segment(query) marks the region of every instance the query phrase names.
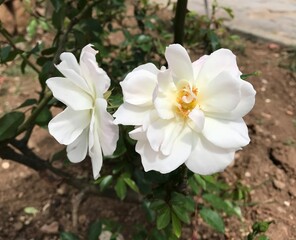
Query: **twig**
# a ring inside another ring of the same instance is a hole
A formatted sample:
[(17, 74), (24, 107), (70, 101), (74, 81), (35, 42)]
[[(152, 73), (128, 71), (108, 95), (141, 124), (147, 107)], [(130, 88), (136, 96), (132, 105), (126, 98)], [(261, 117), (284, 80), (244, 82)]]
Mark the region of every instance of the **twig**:
[[(23, 52), (22, 50), (17, 47), (16, 46), (13, 41), (9, 33), (0, 25), (0, 31), (5, 38), (8, 42), (13, 48), (13, 49), (17, 51), (21, 51)], [(20, 54), (20, 56), (34, 71), (38, 74), (40, 74), (40, 70), (26, 57), (22, 54)]]
[(86, 192), (87, 189), (84, 189), (77, 194), (78, 195), (73, 196), (72, 201), (72, 224), (75, 230), (76, 226), (77, 228), (78, 220), (78, 213), (79, 207), (82, 201), (85, 196)]

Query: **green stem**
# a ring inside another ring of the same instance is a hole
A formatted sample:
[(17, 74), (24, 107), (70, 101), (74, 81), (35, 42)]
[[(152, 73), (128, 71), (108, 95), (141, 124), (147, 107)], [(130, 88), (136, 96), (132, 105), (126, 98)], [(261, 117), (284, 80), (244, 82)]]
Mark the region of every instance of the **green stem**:
[(43, 109), (48, 103), (52, 98), (52, 94), (48, 88), (46, 88), (45, 93), (42, 99), (39, 103), (35, 109), (32, 113), (26, 120), (18, 129), (17, 134), (18, 135), (23, 132), (26, 131), (35, 120)]
[(174, 24), (174, 43), (177, 43), (183, 45), (184, 35), (184, 30), (185, 18), (187, 11), (187, 0), (178, 0), (177, 3), (175, 15)]

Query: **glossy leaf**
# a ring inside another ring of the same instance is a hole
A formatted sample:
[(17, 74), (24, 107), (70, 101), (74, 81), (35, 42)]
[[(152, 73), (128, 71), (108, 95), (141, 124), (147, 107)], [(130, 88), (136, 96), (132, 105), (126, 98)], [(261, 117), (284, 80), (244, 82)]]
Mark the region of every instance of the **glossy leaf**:
[(173, 232), (178, 239), (181, 235), (182, 229), (181, 223), (179, 219), (173, 211), (172, 214), (172, 224)]
[(172, 206), (173, 211), (182, 222), (189, 224), (190, 222), (190, 217), (188, 212), (185, 212), (187, 211), (183, 208), (179, 206), (173, 205)]
[(109, 185), (110, 187), (111, 182), (112, 184), (113, 176), (111, 175), (106, 175), (108, 176), (104, 176), (99, 185), (100, 187), (100, 191), (104, 191)]
[(170, 217), (171, 213), (170, 209), (168, 205), (166, 205), (159, 211), (159, 215), (157, 217), (157, 229), (159, 230), (163, 229), (167, 227), (170, 221)]
[(120, 177), (117, 181), (117, 182), (115, 186), (115, 190), (118, 197), (122, 200), (125, 198), (127, 190), (126, 185), (123, 179), (121, 178)]
[(131, 179), (129, 178), (124, 178), (124, 182), (134, 191), (138, 193), (139, 193), (139, 189), (135, 182)]
[(224, 233), (225, 229), (224, 222), (220, 216), (217, 212), (208, 208), (202, 208), (200, 211), (200, 215), (204, 221), (217, 231), (221, 233)]
[(25, 117), (24, 113), (20, 112), (11, 112), (6, 114), (1, 118), (0, 119), (0, 141), (11, 138), (15, 136), (17, 132), (17, 128), (22, 124), (25, 118)]
[(87, 240), (98, 240), (99, 237), (102, 231), (102, 222), (99, 220), (97, 220), (91, 224), (88, 231), (88, 236)]
[(33, 105), (37, 103), (37, 100), (35, 99), (30, 98), (32, 99), (26, 99), (21, 105), (16, 108), (17, 109), (24, 108), (22, 107), (27, 107)]

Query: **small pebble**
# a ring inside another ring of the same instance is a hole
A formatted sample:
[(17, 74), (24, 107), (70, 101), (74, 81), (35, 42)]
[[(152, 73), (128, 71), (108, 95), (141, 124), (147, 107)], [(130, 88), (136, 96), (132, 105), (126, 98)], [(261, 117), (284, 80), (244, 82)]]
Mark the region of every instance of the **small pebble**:
[(16, 222), (18, 223), (13, 224), (14, 229), (17, 231), (21, 230), (23, 228), (23, 224), (20, 222)]
[(288, 110), (286, 110), (286, 114), (290, 116), (293, 116), (294, 114), (292, 111)]
[(290, 206), (290, 202), (288, 201), (284, 201), (284, 205), (288, 207)]
[(251, 173), (249, 172), (245, 172), (245, 177), (251, 177)]
[(40, 229), (41, 232), (49, 234), (57, 234), (59, 231), (59, 223), (56, 221), (52, 222), (53, 223), (43, 225)]
[(3, 169), (8, 169), (10, 167), (10, 163), (6, 161), (4, 161), (1, 165)]
[(281, 190), (282, 189), (284, 189), (286, 185), (284, 185), (286, 184), (278, 180), (274, 179), (273, 182), (274, 187)]
[(269, 99), (265, 99), (266, 104), (267, 103), (270, 103), (272, 101)]

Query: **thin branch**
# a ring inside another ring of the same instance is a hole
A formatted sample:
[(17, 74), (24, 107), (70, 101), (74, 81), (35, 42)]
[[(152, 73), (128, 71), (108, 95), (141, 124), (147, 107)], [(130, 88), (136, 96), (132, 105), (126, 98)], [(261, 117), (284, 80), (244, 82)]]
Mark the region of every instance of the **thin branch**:
[(175, 15), (174, 24), (174, 43), (177, 43), (183, 45), (184, 35), (184, 30), (185, 18), (187, 11), (187, 0), (178, 0), (177, 3)]
[[(73, 176), (66, 172), (60, 169), (58, 169), (52, 166), (49, 161), (47, 161), (39, 157), (30, 149), (26, 145), (22, 145), (20, 141), (15, 140), (12, 146), (7, 145), (3, 146), (0, 145), (0, 158), (14, 161), (24, 165), (40, 173), (41, 172), (46, 174), (48, 171), (59, 177), (61, 177), (64, 182), (69, 185), (77, 189), (82, 190), (86, 193), (108, 198), (118, 199), (117, 195), (113, 189), (107, 189), (102, 193), (99, 188), (95, 185), (90, 182), (79, 179), (74, 178)], [(135, 203), (139, 203), (139, 196), (133, 192), (128, 192), (126, 199), (128, 202)], [(16, 149), (22, 153), (17, 152), (15, 149)], [(44, 176), (44, 174), (41, 175)]]
[[(10, 35), (6, 30), (6, 29), (3, 28), (1, 24), (0, 26), (0, 31), (4, 37), (10, 45), (11, 46), (12, 46), (14, 50), (18, 51), (22, 51), (23, 53), (23, 50), (19, 49), (14, 43)], [(22, 59), (38, 74), (40, 74), (40, 70), (25, 56), (23, 54), (19, 54)]]

